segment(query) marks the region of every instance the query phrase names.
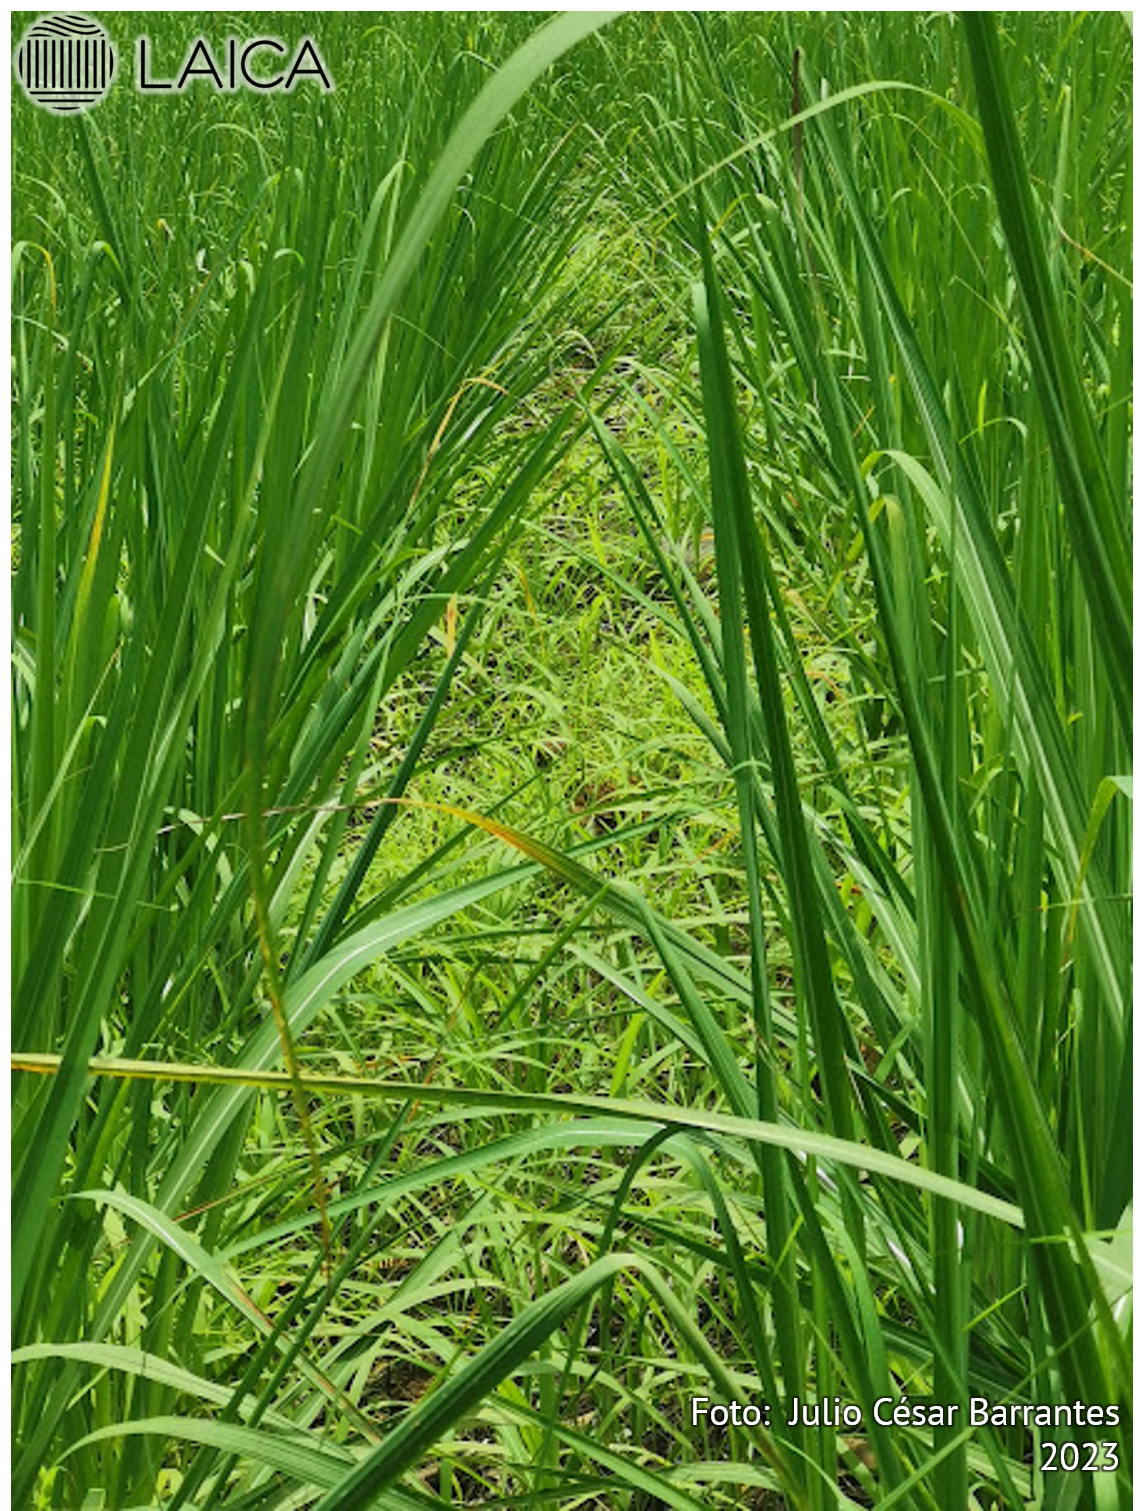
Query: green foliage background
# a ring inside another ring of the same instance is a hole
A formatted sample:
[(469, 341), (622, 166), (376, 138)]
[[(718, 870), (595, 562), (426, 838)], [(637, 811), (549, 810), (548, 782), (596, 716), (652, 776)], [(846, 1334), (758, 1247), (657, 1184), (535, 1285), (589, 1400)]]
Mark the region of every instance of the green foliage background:
[[(318, 38), (338, 89), (145, 97), (129, 87), (130, 40), (146, 30), (171, 74), (193, 34), (248, 34), (251, 15), (107, 14), (122, 73), (105, 104), (74, 120), (14, 100), (13, 445), (14, 1503), (23, 1506), (336, 1508), (464, 1504), (614, 1507), (1131, 1506), (1130, 724), (1131, 36), (1119, 15), (777, 14), (259, 14), (261, 31)], [(790, 1399), (1116, 1403), (1118, 1471), (1038, 1474), (1023, 1427), (852, 1432), (785, 1424)], [(773, 1427), (700, 1432), (688, 1402), (693, 1394), (772, 1407)]]

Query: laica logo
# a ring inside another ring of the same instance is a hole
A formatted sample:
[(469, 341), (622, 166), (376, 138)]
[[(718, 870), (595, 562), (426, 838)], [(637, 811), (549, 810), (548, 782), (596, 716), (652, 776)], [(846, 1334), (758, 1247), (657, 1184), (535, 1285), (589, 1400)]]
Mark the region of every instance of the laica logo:
[(263, 91), (291, 91), (299, 79), (314, 78), (326, 92), (334, 87), (331, 76), (314, 41), (306, 36), (296, 44), (286, 64), (289, 48), (278, 38), (260, 37), (244, 40), (228, 37), (222, 59), (217, 57), (207, 39), (201, 36), (192, 43), (175, 77), (165, 80), (154, 76), (150, 38), (142, 36), (137, 39), (137, 88), (143, 92), (160, 91), (182, 92), (198, 79), (208, 83), (217, 91), (229, 93), (241, 88)]
[[(135, 86), (142, 93), (182, 93), (199, 81), (218, 94), (245, 89), (263, 92), (292, 92), (299, 82), (313, 80), (325, 93), (336, 86), (316, 42), (308, 36), (290, 44), (274, 36), (228, 37), (220, 53), (202, 34), (192, 40), (176, 73), (166, 78), (155, 58), (152, 40), (144, 35), (135, 40)], [(85, 14), (61, 13), (41, 17), (26, 30), (13, 59), (17, 76), (31, 102), (57, 114), (75, 113), (95, 105), (106, 96), (116, 75), (117, 52), (105, 28)]]
[(41, 17), (26, 30), (15, 55), (16, 74), (30, 100), (42, 108), (57, 114), (73, 114), (89, 108), (102, 100), (110, 88), (116, 72), (116, 52), (107, 31), (88, 16), (75, 12)]

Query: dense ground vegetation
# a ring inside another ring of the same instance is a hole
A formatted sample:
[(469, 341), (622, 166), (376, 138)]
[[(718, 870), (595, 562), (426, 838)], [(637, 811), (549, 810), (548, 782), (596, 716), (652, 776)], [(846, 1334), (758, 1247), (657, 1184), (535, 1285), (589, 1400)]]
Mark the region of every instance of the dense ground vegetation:
[[(13, 574), (14, 1506), (89, 1508), (531, 1506), (614, 1508), (1131, 1506), (1130, 505), (1131, 38), (1120, 15), (886, 15), (290, 15), (268, 30), (317, 36), (339, 86), (331, 93), (140, 96), (124, 76), (98, 110), (69, 121), (15, 100)], [(1030, 1429), (969, 1424), (968, 1399), (1116, 1405), (1119, 1427), (1038, 1431), (1046, 1443), (1116, 1442), (1117, 1470), (1040, 1474)], [(121, 57), (141, 30), (175, 61), (202, 18), (112, 15)], [(873, 1426), (871, 1403), (904, 1396), (960, 1405), (952, 1426)], [(690, 1397), (772, 1408), (771, 1427), (695, 1425)], [(865, 1426), (787, 1424), (792, 1399), (860, 1403)]]

